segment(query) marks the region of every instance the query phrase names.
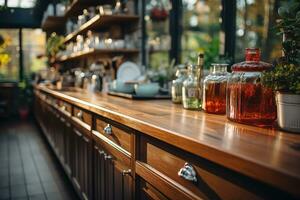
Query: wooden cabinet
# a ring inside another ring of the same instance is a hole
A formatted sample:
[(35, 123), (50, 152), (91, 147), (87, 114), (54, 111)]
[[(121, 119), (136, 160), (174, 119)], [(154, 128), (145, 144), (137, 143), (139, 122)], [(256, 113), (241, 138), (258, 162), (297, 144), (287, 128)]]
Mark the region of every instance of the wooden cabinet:
[[(146, 187), (142, 187), (140, 191), (147, 194), (148, 198), (155, 198), (163, 199), (162, 196), (171, 199), (247, 199), (251, 200), (260, 199), (270, 199), (283, 198), (287, 195), (278, 190), (277, 190), (259, 182), (227, 169), (201, 158), (195, 156), (184, 151), (175, 148), (167, 144), (150, 137), (142, 137), (141, 141), (140, 160), (136, 162), (136, 173), (149, 185), (153, 186), (152, 188)], [(160, 192), (154, 192), (153, 188)]]
[(72, 130), (71, 123), (68, 121), (66, 121), (65, 128), (65, 132), (64, 151), (65, 155), (64, 153), (65, 168), (68, 175), (71, 176), (72, 172), (73, 161), (74, 159), (73, 160), (74, 151), (73, 153), (74, 147), (74, 135)]
[(101, 139), (96, 138), (94, 147), (93, 151), (94, 163), (93, 167), (94, 171), (94, 180), (93, 184), (94, 192), (94, 199), (105, 200), (120, 200), (124, 199), (128, 200), (133, 199), (133, 189), (134, 185), (133, 183), (132, 172), (129, 165), (123, 162), (122, 160), (129, 160), (125, 158), (121, 159), (119, 157), (115, 157), (112, 152), (108, 149), (103, 147)]
[(103, 136), (107, 138), (113, 143), (125, 150), (125, 151), (130, 152), (131, 150), (132, 145), (131, 142), (131, 135), (130, 130), (124, 130), (115, 125), (115, 122), (110, 121), (99, 117), (97, 117), (95, 127), (96, 131), (103, 135)]
[[(196, 143), (191, 143), (189, 147), (181, 148), (180, 143), (185, 140), (175, 135), (168, 135), (159, 131), (157, 126), (153, 126), (153, 136), (148, 133), (149, 127), (138, 131), (139, 126), (144, 127), (146, 123), (136, 124), (131, 122), (133, 115), (128, 120), (126, 125), (125, 114), (119, 115), (113, 120), (107, 108), (113, 108), (118, 106), (108, 106), (98, 111), (89, 107), (85, 104), (81, 105), (77, 102), (72, 103), (72, 98), (68, 100), (66, 95), (56, 97), (36, 90), (35, 109), (36, 118), (46, 137), (60, 161), (73, 184), (81, 199), (111, 200), (128, 200), (132, 199), (153, 200), (214, 199), (252, 199), (298, 199), (294, 189), (292, 194), (284, 188), (277, 187), (256, 177), (249, 176), (233, 168), (226, 167), (213, 160), (206, 158), (207, 148), (200, 148), (196, 151), (189, 151)], [(241, 166), (242, 160), (236, 160), (233, 154), (232, 158), (233, 166), (245, 167), (245, 163)], [(259, 171), (262, 175), (261, 169), (254, 168), (263, 166), (256, 163), (252, 164), (254, 173)], [(272, 170), (266, 170), (262, 172), (273, 174)], [(217, 154), (215, 159), (223, 160)], [(209, 149), (211, 155), (216, 150)], [(167, 141), (174, 140), (174, 145)], [(284, 183), (289, 184), (288, 177)], [(267, 138), (268, 143), (273, 138)], [(160, 121), (162, 119), (158, 118), (154, 120)], [(274, 178), (284, 177), (281, 175)], [(106, 101), (103, 105), (109, 104)], [(121, 102), (120, 98), (116, 102)], [(129, 113), (134, 111), (130, 109)]]
[(73, 120), (74, 120), (79, 124), (87, 129), (91, 129), (92, 120), (92, 116), (91, 113), (88, 112), (84, 110), (77, 107), (74, 107), (73, 116)]
[(91, 169), (92, 159), (91, 148), (92, 143), (90, 138), (84, 131), (77, 128), (73, 129), (74, 134), (75, 134), (73, 139), (74, 141), (74, 149), (73, 153), (74, 157), (73, 175), (73, 179), (76, 184), (77, 188), (81, 191), (84, 198), (85, 199), (91, 199), (92, 195), (91, 185), (92, 173), (91, 175), (92, 167)]

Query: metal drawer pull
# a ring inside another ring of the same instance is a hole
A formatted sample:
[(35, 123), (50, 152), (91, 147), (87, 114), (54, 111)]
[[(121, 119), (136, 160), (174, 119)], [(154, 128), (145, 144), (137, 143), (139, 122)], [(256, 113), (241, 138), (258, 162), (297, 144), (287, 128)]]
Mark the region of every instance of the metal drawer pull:
[(105, 154), (104, 157), (105, 160), (112, 159), (112, 156)]
[(99, 151), (100, 156), (101, 155), (105, 154), (106, 155), (104, 151), (100, 150)]
[(81, 135), (83, 134), (78, 131), (74, 129), (74, 131), (79, 137), (83, 136)]
[(106, 134), (111, 135), (112, 133), (112, 126), (110, 124), (106, 124), (108, 125), (103, 129)]
[(122, 173), (123, 176), (127, 175), (131, 175), (131, 169), (127, 169), (129, 170), (123, 170)]
[(186, 180), (190, 181), (197, 182), (196, 172), (195, 171), (193, 167), (193, 166), (188, 163), (185, 163), (184, 167), (181, 168), (178, 172), (178, 176), (179, 176), (185, 179)]
[(60, 108), (63, 110), (67, 109), (66, 108), (64, 105)]
[(82, 119), (83, 115), (83, 113), (84, 112), (80, 111), (77, 113), (77, 117), (80, 119)]
[(88, 143), (89, 141), (89, 139), (87, 137), (83, 136), (84, 141)]

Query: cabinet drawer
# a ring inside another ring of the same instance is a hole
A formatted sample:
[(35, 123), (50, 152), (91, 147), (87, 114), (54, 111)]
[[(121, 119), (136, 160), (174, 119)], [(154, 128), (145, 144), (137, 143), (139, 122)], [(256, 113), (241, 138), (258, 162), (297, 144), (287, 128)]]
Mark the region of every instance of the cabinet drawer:
[[(235, 172), (228, 173), (227, 170), (206, 160), (189, 154), (173, 147), (164, 144), (155, 140), (154, 142), (150, 139), (142, 139), (142, 145), (146, 154), (142, 155), (143, 162), (138, 162), (140, 163), (137, 168), (137, 173), (148, 182), (147, 178), (149, 178), (151, 184), (155, 187), (159, 189), (163, 188), (161, 192), (169, 198), (173, 199), (179, 197), (180, 195), (173, 196), (175, 192), (186, 195), (186, 199), (194, 199), (198, 197), (202, 199), (263, 199), (257, 195), (249, 185), (248, 178), (243, 185), (243, 177), (235, 176)], [(189, 175), (193, 175), (194, 172), (196, 176), (187, 176)], [(157, 180), (161, 178), (161, 183)], [(181, 170), (181, 177), (179, 171)], [(257, 185), (254, 187), (261, 187)]]
[(74, 107), (74, 110), (73, 114), (74, 118), (78, 120), (84, 124), (86, 124), (83, 126), (86, 126), (89, 130), (92, 124), (92, 117), (91, 113), (88, 113), (90, 112), (84, 110), (77, 107)]
[(113, 125), (110, 121), (109, 123), (103, 120), (104, 119), (97, 118), (96, 121), (96, 131), (100, 133), (107, 138), (122, 148), (129, 152), (131, 152), (131, 135), (129, 132), (129, 130), (126, 130), (126, 131), (119, 128), (114, 124)]
[(143, 180), (141, 180), (141, 187), (140, 192), (141, 192), (140, 196), (141, 194), (141, 199), (148, 200), (167, 200), (169, 199), (162, 194), (156, 189), (149, 184)]
[(57, 106), (60, 110), (69, 114), (70, 116), (72, 112), (72, 108), (71, 104), (65, 102), (61, 100), (58, 100), (55, 102)]

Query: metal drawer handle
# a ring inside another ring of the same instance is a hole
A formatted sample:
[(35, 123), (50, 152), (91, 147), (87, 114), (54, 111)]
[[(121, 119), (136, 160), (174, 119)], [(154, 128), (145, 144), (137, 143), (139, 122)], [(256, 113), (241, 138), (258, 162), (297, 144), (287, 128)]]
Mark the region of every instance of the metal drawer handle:
[(77, 113), (77, 117), (80, 119), (82, 119), (83, 115), (83, 113), (84, 112), (80, 111)]
[(105, 154), (104, 155), (104, 159), (107, 160), (112, 159), (112, 156)]
[(193, 166), (188, 163), (184, 163), (186, 164), (178, 171), (178, 176), (179, 176), (185, 179), (186, 180), (190, 181), (197, 182), (196, 172), (195, 171), (193, 167)]
[(105, 154), (106, 155), (104, 151), (100, 150), (99, 151), (100, 156), (101, 155)]
[(127, 169), (129, 170), (123, 170), (122, 173), (123, 176), (127, 175), (131, 175), (131, 169)]
[(67, 109), (66, 108), (64, 105), (60, 108), (63, 110)]
[(81, 135), (83, 134), (78, 131), (74, 129), (74, 131), (79, 137), (83, 136)]
[(87, 137), (83, 136), (84, 141), (88, 143), (89, 141), (89, 139)]
[(103, 129), (106, 134), (111, 135), (112, 133), (112, 126), (110, 124), (106, 124), (108, 125)]

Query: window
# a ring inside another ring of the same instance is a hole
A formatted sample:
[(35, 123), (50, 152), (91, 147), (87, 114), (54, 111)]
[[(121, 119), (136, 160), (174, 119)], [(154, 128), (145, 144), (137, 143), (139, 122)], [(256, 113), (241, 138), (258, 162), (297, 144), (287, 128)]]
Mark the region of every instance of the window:
[(24, 70), (24, 74), (27, 78), (33, 72), (37, 72), (37, 71), (46, 67), (46, 61), (45, 54), (46, 44), (45, 46), (46, 37), (45, 33), (40, 29), (24, 29), (22, 30), (23, 38), (23, 48)]
[(34, 6), (36, 2), (36, 0), (7, 0), (7, 7), (17, 7), (26, 8), (30, 8), (34, 7)]
[(280, 0), (237, 0), (236, 28), (236, 36), (235, 59), (236, 61), (240, 61), (244, 60), (244, 49), (248, 47), (260, 47), (262, 52), (262, 59), (266, 61), (271, 62), (275, 57), (280, 57), (281, 53), (281, 38), (275, 34), (277, 32), (271, 29), (275, 26), (277, 15), (277, 10), (279, 6)]
[(1, 38), (2, 36), (3, 42), (0, 48), (0, 80), (18, 80), (19, 74), (19, 30), (17, 29), (4, 29), (0, 30), (0, 36)]
[(145, 17), (147, 38), (146, 41), (146, 46), (147, 54), (149, 62), (149, 67), (152, 68), (157, 69), (163, 66), (167, 66), (169, 62), (169, 51), (171, 47), (171, 38), (169, 30), (169, 15), (171, 7), (171, 4), (169, 0), (146, 0), (146, 13)]
[(221, 16), (221, 0), (183, 0), (183, 32), (181, 40), (182, 40), (182, 62), (188, 62), (192, 61), (194, 64), (196, 61), (198, 52), (202, 50), (205, 54), (205, 63), (209, 64), (213, 62), (213, 60), (219, 56), (220, 35), (221, 23), (220, 14)]
[[(3, 40), (2, 45), (0, 43), (0, 81), (7, 80), (18, 80), (20, 76), (25, 78), (30, 76), (30, 74), (46, 67), (46, 58), (44, 57), (45, 51), (45, 42), (46, 38), (45, 34), (39, 29), (0, 29), (0, 36)], [(19, 36), (20, 30), (22, 34), (23, 60), (23, 74), (20, 74), (20, 51)]]

